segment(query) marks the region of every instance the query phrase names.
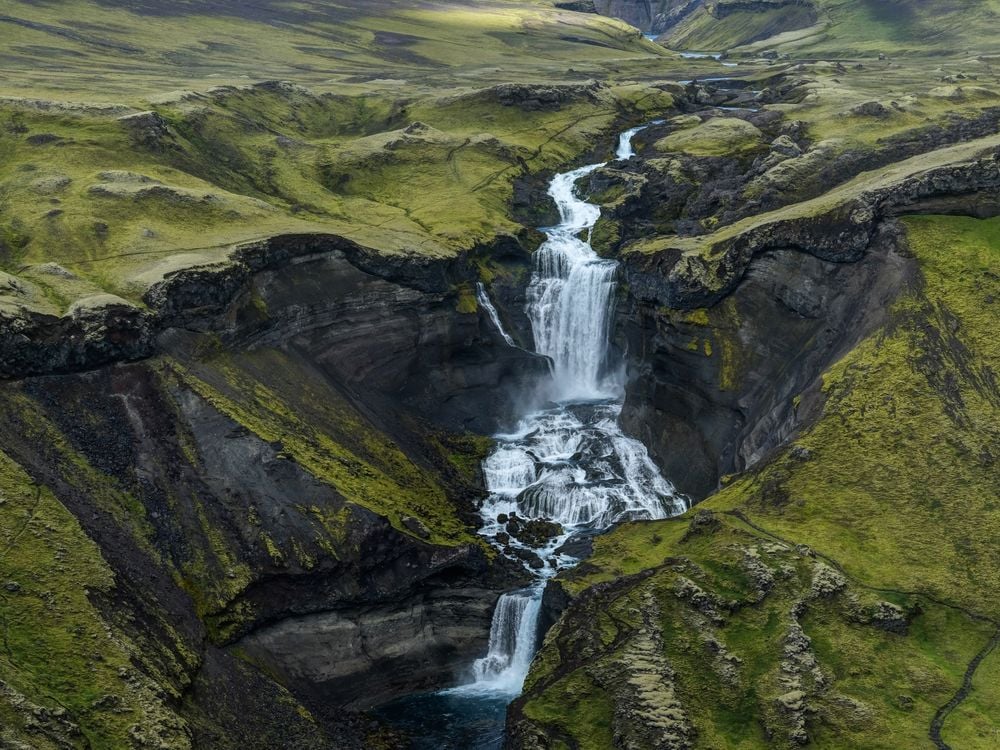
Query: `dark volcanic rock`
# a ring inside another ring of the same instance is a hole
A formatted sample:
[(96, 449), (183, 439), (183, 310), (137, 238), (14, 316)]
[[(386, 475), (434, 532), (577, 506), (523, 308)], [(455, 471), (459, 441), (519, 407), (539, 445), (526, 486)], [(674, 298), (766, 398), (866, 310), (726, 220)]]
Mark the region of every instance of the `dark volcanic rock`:
[[(915, 273), (903, 241), (889, 217), (931, 210), (980, 216), (999, 212), (1000, 164), (992, 153), (966, 163), (926, 170), (898, 183), (875, 188), (824, 213), (760, 223), (716, 245), (711, 267), (701, 256), (686, 256), (669, 249), (654, 254), (630, 253), (621, 258), (629, 298), (619, 315), (619, 339), (624, 350), (643, 353), (634, 360), (622, 419), (624, 427), (644, 441), (679, 490), (700, 499), (715, 489), (722, 475), (746, 469), (767, 457), (809, 419), (819, 400), (817, 376), (884, 320), (889, 304)], [(707, 307), (703, 315), (682, 312)]]
[(772, 250), (756, 258), (715, 318), (710, 312), (711, 329), (698, 322), (688, 322), (683, 315), (661, 315), (657, 307), (633, 301), (630, 311), (621, 316), (620, 330), (630, 350), (645, 352), (633, 369), (621, 418), (626, 429), (641, 438), (679, 490), (700, 499), (715, 489), (720, 476), (745, 469), (788, 440), (809, 416), (814, 396), (803, 396), (800, 405), (794, 399), (814, 388), (818, 374), (883, 321), (887, 307), (915, 272), (911, 262), (897, 253), (889, 239), (875, 243), (868, 254), (853, 264), (826, 261), (794, 250)]
[[(6, 316), (0, 322), (0, 378), (87, 370), (118, 361), (131, 361), (183, 346), (176, 330), (215, 332), (231, 347), (289, 346), (310, 356), (340, 381), (376, 396), (402, 402), (421, 415), (450, 428), (492, 431), (499, 416), (509, 413), (510, 401), (535, 378), (548, 372), (547, 359), (505, 344), (484, 311), (459, 313), (459, 295), (474, 282), (476, 271), (464, 255), (454, 259), (383, 255), (332, 235), (287, 235), (242, 245), (233, 250), (230, 262), (173, 272), (146, 292), (147, 311), (116, 298), (71, 310), (66, 316)], [(499, 283), (518, 328), (528, 327), (517, 303), (527, 279), (520, 272)], [(516, 241), (501, 240), (500, 262), (511, 268), (528, 266), (529, 255), (509, 249)]]
[(522, 543), (532, 547), (542, 547), (552, 538), (562, 533), (562, 528), (560, 524), (544, 519), (532, 519), (519, 523), (508, 522), (507, 531)]

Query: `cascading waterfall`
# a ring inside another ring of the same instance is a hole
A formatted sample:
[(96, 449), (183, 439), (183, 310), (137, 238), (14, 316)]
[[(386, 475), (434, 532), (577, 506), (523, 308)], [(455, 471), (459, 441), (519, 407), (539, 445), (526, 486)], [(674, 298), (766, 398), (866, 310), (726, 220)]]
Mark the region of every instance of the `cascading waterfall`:
[(488, 295), (483, 284), (477, 282), (477, 302), (484, 308), (498, 332), (509, 346), (516, 346), (513, 338), (507, 333), (503, 327), (496, 309)]
[[(536, 267), (528, 289), (527, 310), (538, 352), (552, 358), (553, 370), (546, 394), (551, 402), (547, 408), (524, 416), (514, 433), (497, 435), (497, 446), (483, 465), (489, 495), (480, 509), (485, 522), (480, 532), (500, 548), (522, 547), (497, 519), (515, 514), (522, 519), (547, 519), (561, 524), (564, 530), (537, 553), (546, 564), (533, 572), (537, 582), (531, 587), (501, 596), (494, 614), (487, 654), (473, 665), (474, 681), (448, 692), (516, 696), (521, 689), (536, 648), (537, 623), (545, 581), (559, 569), (576, 561), (559, 549), (573, 534), (603, 529), (619, 521), (663, 518), (686, 510), (685, 502), (661, 475), (642, 444), (624, 434), (617, 423), (624, 395), (623, 368), (610, 362), (609, 332), (613, 307), (617, 262), (600, 258), (589, 244), (589, 234), (600, 216), (600, 208), (581, 199), (575, 193), (576, 182), (604, 165), (595, 164), (554, 176), (548, 191), (559, 209), (560, 224), (543, 230), (547, 238), (536, 254)], [(616, 153), (618, 159), (632, 158), (632, 137), (644, 128), (638, 127), (622, 133)], [(499, 319), (483, 288), (479, 300), (500, 332)]]

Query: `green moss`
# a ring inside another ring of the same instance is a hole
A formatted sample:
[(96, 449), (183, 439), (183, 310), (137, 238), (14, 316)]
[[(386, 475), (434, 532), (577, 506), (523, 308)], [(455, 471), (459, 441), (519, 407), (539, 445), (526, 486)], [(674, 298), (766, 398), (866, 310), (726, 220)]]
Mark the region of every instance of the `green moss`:
[(460, 314), (476, 314), (479, 308), (476, 294), (470, 285), (464, 285), (459, 288), (456, 309)]
[[(80, 727), (80, 741), (94, 748), (118, 748), (127, 745), (130, 728), (137, 723), (162, 740), (164, 748), (190, 747), (184, 724), (166, 704), (169, 682), (156, 685), (132, 665), (144, 657), (106, 618), (93, 602), (112, 594), (116, 582), (99, 549), (47, 487), (37, 485), (5, 454), (0, 452), (0, 582), (0, 619), (3, 629), (3, 644), (0, 650), (0, 682), (48, 711), (66, 710), (65, 718)], [(11, 711), (10, 695), (0, 691), (0, 713)], [(26, 733), (19, 738), (36, 746)]]
[(693, 325), (701, 326), (705, 327), (710, 325), (709, 311), (703, 307), (686, 313), (683, 318), (684, 322)]
[[(573, 608), (548, 639), (528, 678), (526, 715), (536, 700), (558, 706), (564, 681), (607, 662), (628, 666), (625, 652), (594, 650), (593, 643), (608, 645), (598, 612), (606, 612), (632, 628), (653, 600), (662, 612), (663, 641), (682, 701), (701, 742), (720, 748), (793, 747), (777, 698), (790, 689), (782, 674), (790, 613), (795, 605), (824, 681), (804, 683), (812, 713), (806, 729), (816, 747), (894, 748), (925, 745), (932, 718), (958, 691), (970, 662), (995, 636), (999, 614), (996, 548), (997, 504), (1000, 399), (992, 375), (1000, 366), (996, 268), (1000, 260), (1000, 221), (945, 217), (906, 218), (909, 241), (922, 270), (923, 284), (896, 304), (888, 327), (867, 339), (824, 374), (824, 415), (795, 442), (801, 448), (733, 481), (699, 507), (716, 511), (711, 522), (691, 523), (693, 514), (669, 521), (625, 525), (596, 539), (594, 555), (576, 570), (559, 575), (570, 594), (588, 593), (574, 607), (593, 607), (574, 620)], [(991, 652), (975, 675), (973, 691), (945, 721), (943, 734), (954, 746), (989, 747), (994, 738), (992, 718), (998, 697), (995, 655)], [(810, 588), (817, 564), (810, 547), (846, 573), (846, 589), (818, 598)], [(681, 574), (712, 596), (723, 622), (706, 622), (703, 609), (674, 593)], [(909, 613), (905, 634), (874, 627), (868, 615), (879, 601), (889, 601)], [(774, 583), (762, 600), (753, 593), (744, 557), (749, 552), (774, 574)], [(740, 659), (736, 681), (712, 661), (719, 648), (704, 649), (709, 635)], [(544, 721), (575, 737), (572, 725), (547, 715)], [(724, 329), (726, 310), (708, 316)], [(716, 348), (727, 340), (714, 329)]]
[[(552, 690), (544, 693), (540, 699), (532, 701), (525, 706), (525, 716), (541, 724), (573, 728), (570, 735), (576, 739), (574, 746), (584, 750), (605, 750), (614, 745), (612, 731), (612, 705), (606, 694), (584, 672), (574, 672), (556, 684)], [(571, 747), (556, 738), (553, 750)]]
[(697, 156), (716, 156), (737, 155), (759, 149), (763, 146), (761, 131), (749, 122), (735, 118), (712, 118), (697, 126), (674, 132), (656, 142), (655, 147), (660, 152), (680, 152)]
[[(549, 635), (526, 683), (525, 715), (560, 736), (586, 737), (575, 728), (577, 718), (560, 715), (553, 706), (610, 702), (641, 723), (643, 708), (628, 691), (612, 697), (587, 677), (609, 670), (618, 675), (642, 668), (626, 650), (630, 634), (649, 631), (650, 612), (659, 612), (656, 625), (676, 694), (701, 743), (718, 748), (793, 748), (786, 716), (775, 708), (778, 697), (790, 691), (786, 643), (796, 610), (822, 678), (808, 666), (799, 678), (811, 709), (808, 731), (817, 747), (891, 748), (922, 745), (932, 717), (960, 686), (966, 666), (994, 631), (995, 626), (929, 599), (869, 590), (848, 580), (846, 589), (820, 598), (811, 593), (818, 565), (813, 558), (756, 531), (736, 518), (716, 515), (710, 525), (691, 526), (688, 519), (625, 525), (597, 539), (593, 557), (579, 571), (562, 576), (570, 591), (612, 580), (616, 584), (591, 591)], [(913, 613), (906, 634), (888, 632), (864, 621), (863, 612), (874, 603), (889, 598)], [(683, 580), (694, 584), (710, 599), (719, 619), (707, 617), (705, 606), (678, 594)], [(771, 573), (772, 582), (761, 594), (747, 559)]]
[[(789, 534), (829, 554), (863, 579), (887, 587), (923, 591), (992, 616), (1000, 614), (995, 543), (990, 531), (1000, 520), (995, 491), (1000, 476), (993, 458), (1000, 448), (999, 409), (990, 374), (1000, 368), (1000, 350), (993, 335), (1000, 308), (985, 303), (994, 285), (990, 274), (1000, 258), (999, 221), (935, 217), (907, 219), (911, 245), (919, 260), (926, 286), (896, 304), (894, 327), (867, 340), (823, 377), (827, 400), (822, 420), (799, 441), (814, 457), (800, 466), (786, 458), (762, 475), (738, 482), (711, 502), (716, 508), (748, 503), (778, 533)], [(776, 505), (761, 491), (771, 476), (790, 502)]]

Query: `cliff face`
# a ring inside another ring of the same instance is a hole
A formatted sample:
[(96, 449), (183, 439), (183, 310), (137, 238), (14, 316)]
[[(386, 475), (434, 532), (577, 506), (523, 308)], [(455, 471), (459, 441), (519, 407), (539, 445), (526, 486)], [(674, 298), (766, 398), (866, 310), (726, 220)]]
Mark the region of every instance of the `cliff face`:
[(974, 162), (917, 175), (859, 197), (824, 216), (808, 216), (770, 224), (764, 222), (726, 241), (704, 277), (698, 264), (681, 269), (680, 255), (627, 254), (624, 276), (632, 295), (622, 318), (623, 339), (636, 364), (623, 415), (624, 424), (642, 436), (680, 488), (699, 499), (714, 490), (720, 476), (744, 471), (769, 456), (814, 415), (810, 400), (795, 402), (795, 396), (815, 388), (817, 376), (884, 322), (884, 314), (897, 294), (907, 291), (913, 272), (905, 250), (899, 251), (899, 233), (885, 217), (923, 211), (929, 204), (937, 210), (980, 215), (996, 211), (976, 195), (993, 195), (1000, 186), (1000, 172), (993, 152)]
[[(504, 344), (471, 295), (468, 261), (384, 258), (332, 237), (280, 237), (238, 250), (231, 265), (177, 273), (146, 295), (152, 307), (142, 323), (146, 349), (119, 348), (116, 357), (147, 356), (137, 363), (105, 363), (109, 351), (81, 345), (77, 359), (66, 359), (65, 337), (49, 349), (36, 337), (30, 357), (8, 357), (36, 374), (2, 384), (5, 406), (0, 423), (9, 475), (27, 474), (54, 512), (73, 517), (93, 553), (92, 570), (77, 561), (56, 564), (47, 583), (28, 571), (10, 582), (4, 596), (18, 598), (18, 620), (8, 623), (15, 678), (32, 674), (63, 707), (59, 729), (24, 728), (27, 736), (56, 738), (78, 732), (115, 737), (122, 714), (140, 731), (160, 736), (164, 747), (321, 747), (337, 737), (338, 747), (366, 746), (366, 727), (351, 710), (453, 680), (486, 644), (493, 604), (501, 591), (517, 585), (523, 574), (496, 563), (473, 533), (484, 437), (510, 409), (505, 397), (548, 369), (544, 360)], [(105, 628), (93, 647), (110, 653), (95, 663), (90, 650), (73, 643), (59, 669), (73, 671), (70, 683), (43, 665), (62, 628)], [(43, 515), (34, 511), (8, 542), (15, 555), (43, 554)], [(25, 618), (36, 598), (64, 612), (50, 627), (38, 627)], [(88, 587), (93, 613), (67, 611), (73, 586)], [(129, 653), (131, 689), (118, 681), (113, 653)], [(5, 501), (0, 509), (16, 519), (21, 510)], [(113, 326), (99, 335), (117, 342)]]
[(595, 0), (594, 4), (598, 13), (620, 19), (648, 33), (662, 34), (675, 25), (687, 15), (704, 5), (704, 0)]
[(816, 377), (882, 321), (886, 309), (912, 278), (911, 263), (896, 249), (891, 231), (880, 237), (861, 261), (848, 265), (789, 249), (767, 250), (750, 262), (737, 289), (717, 306), (689, 311), (668, 310), (653, 302), (634, 301), (621, 318), (622, 337), (636, 361), (623, 414), (625, 427), (641, 437), (682, 491), (700, 500), (715, 490), (722, 475), (737, 473), (759, 462), (788, 440), (812, 414), (810, 401), (795, 403), (795, 396), (815, 386)]
[(767, 100), (798, 97), (802, 80), (777, 76), (763, 89), (750, 93), (737, 81), (715, 90), (691, 85), (684, 104), (692, 113), (652, 127), (639, 135), (639, 158), (598, 170), (582, 185), (605, 209), (594, 233), (605, 254), (620, 259), (623, 295), (618, 310), (616, 342), (628, 361), (630, 373), (622, 419), (627, 430), (640, 437), (677, 487), (699, 501), (716, 490), (722, 477), (742, 472), (767, 459), (816, 416), (815, 391), (822, 373), (885, 321), (885, 311), (913, 285), (915, 266), (895, 220), (911, 213), (951, 213), (981, 217), (997, 216), (1000, 173), (995, 108), (940, 126), (928, 126), (879, 139), (870, 149), (847, 149), (809, 139), (799, 124), (751, 106), (746, 96)]

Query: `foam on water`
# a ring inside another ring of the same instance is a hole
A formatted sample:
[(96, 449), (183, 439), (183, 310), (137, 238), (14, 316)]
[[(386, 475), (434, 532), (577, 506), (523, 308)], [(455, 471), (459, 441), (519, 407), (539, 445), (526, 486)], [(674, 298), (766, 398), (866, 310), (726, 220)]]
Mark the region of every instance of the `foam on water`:
[[(522, 519), (545, 519), (559, 523), (564, 530), (537, 553), (547, 563), (532, 573), (537, 582), (529, 588), (502, 595), (495, 610), (487, 654), (473, 664), (471, 682), (447, 692), (452, 695), (519, 695), (536, 649), (537, 625), (544, 583), (561, 567), (576, 561), (557, 550), (572, 535), (606, 528), (619, 521), (663, 518), (686, 510), (686, 503), (660, 474), (642, 444), (622, 433), (618, 420), (624, 395), (623, 364), (610, 361), (609, 333), (613, 310), (617, 262), (600, 258), (589, 244), (589, 233), (600, 216), (600, 208), (579, 198), (575, 185), (604, 164), (594, 164), (554, 176), (548, 191), (559, 209), (560, 224), (543, 230), (547, 239), (535, 254), (535, 268), (527, 293), (527, 310), (538, 352), (551, 358), (553, 365), (550, 382), (546, 384), (549, 407), (525, 415), (512, 433), (496, 436), (497, 447), (482, 465), (489, 495), (480, 509), (484, 522), (481, 533), (502, 548), (522, 546), (514, 537), (499, 545), (497, 537), (505, 528), (496, 518), (515, 514)], [(634, 156), (632, 140), (645, 126), (630, 129), (621, 135), (615, 157), (624, 161)], [(482, 289), (481, 301), (499, 330), (498, 318)]]

